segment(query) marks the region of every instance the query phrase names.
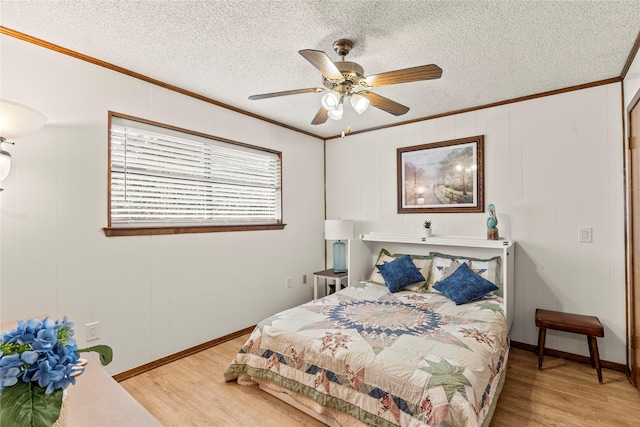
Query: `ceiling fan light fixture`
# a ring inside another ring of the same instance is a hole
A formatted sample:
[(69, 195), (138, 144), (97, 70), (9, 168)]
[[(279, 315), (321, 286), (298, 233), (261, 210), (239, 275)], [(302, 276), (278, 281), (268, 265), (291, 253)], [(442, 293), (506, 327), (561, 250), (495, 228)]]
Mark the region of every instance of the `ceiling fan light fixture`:
[(339, 92), (335, 91), (331, 91), (322, 96), (321, 103), (322, 107), (329, 111), (336, 109), (340, 105), (340, 99), (341, 97)]
[(355, 111), (359, 114), (362, 114), (368, 107), (370, 103), (368, 99), (363, 96), (356, 93), (353, 93), (350, 97), (350, 102)]
[(342, 104), (338, 104), (338, 106), (332, 110), (328, 111), (328, 116), (333, 119), (335, 120), (339, 120), (342, 118), (343, 114), (343, 106)]
[[(322, 87), (298, 89), (249, 96), (249, 99), (254, 100), (313, 92), (323, 92), (320, 106), (310, 125), (319, 125), (325, 123), (329, 117), (336, 120), (341, 120), (343, 111), (343, 104), (348, 97), (352, 107), (359, 115), (367, 110), (369, 105), (395, 116), (399, 116), (405, 114), (409, 111), (408, 107), (368, 90), (377, 87), (435, 79), (441, 78), (442, 69), (434, 64), (430, 64), (384, 72), (372, 75), (365, 75), (363, 67), (359, 64), (344, 60), (354, 45), (353, 41), (348, 39), (339, 39), (333, 43), (334, 51), (340, 56), (341, 60), (336, 62), (332, 61), (325, 52), (313, 49), (302, 49), (297, 52), (322, 74)], [(363, 89), (355, 93), (355, 89)]]

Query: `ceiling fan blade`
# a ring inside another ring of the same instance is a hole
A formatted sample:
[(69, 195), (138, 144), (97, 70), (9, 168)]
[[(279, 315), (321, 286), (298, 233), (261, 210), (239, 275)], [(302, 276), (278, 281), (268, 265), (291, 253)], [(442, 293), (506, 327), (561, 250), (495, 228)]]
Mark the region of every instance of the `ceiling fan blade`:
[(310, 49), (299, 50), (299, 53), (301, 55), (322, 73), (323, 76), (331, 80), (344, 81), (344, 78), (342, 74), (336, 66), (324, 52)]
[(322, 124), (326, 122), (329, 116), (328, 115), (328, 111), (322, 107), (321, 106), (311, 123), (313, 125), (317, 125)]
[(387, 72), (369, 76), (365, 78), (366, 82), (369, 87), (376, 87), (395, 84), (419, 81), (440, 78), (442, 74), (442, 69), (433, 63), (429, 65), (426, 65), (409, 68)]
[(357, 93), (366, 98), (370, 101), (370, 105), (394, 115), (397, 116), (403, 115), (409, 111), (409, 107), (403, 105), (384, 97), (368, 91), (361, 91)]
[(322, 92), (325, 89), (319, 88), (308, 88), (304, 89), (291, 90), (278, 92), (262, 94), (249, 96), (249, 100), (258, 100), (268, 98), (283, 96), (305, 93), (315, 92), (314, 93)]

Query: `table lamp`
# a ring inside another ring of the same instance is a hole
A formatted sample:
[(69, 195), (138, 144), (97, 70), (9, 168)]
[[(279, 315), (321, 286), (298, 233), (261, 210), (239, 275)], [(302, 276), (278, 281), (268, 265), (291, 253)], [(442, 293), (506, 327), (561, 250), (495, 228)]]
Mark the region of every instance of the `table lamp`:
[(339, 220), (325, 220), (325, 240), (337, 240), (333, 246), (333, 269), (334, 273), (342, 273), (347, 271), (346, 246), (342, 240), (352, 239), (354, 236), (353, 220)]

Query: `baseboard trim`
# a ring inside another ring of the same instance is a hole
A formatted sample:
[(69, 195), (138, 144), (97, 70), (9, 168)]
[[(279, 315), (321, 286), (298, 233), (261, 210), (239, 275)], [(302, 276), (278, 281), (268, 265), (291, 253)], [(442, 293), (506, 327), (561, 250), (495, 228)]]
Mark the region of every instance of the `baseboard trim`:
[(231, 340), (248, 333), (252, 332), (256, 325), (254, 325), (213, 340), (204, 343), (148, 363), (124, 372), (114, 375), (113, 379), (120, 382), (158, 367), (178, 360)]
[[(549, 348), (545, 346), (544, 354), (550, 356), (585, 364), (591, 365), (590, 358), (585, 356), (575, 354)], [(608, 361), (600, 360), (601, 367), (623, 372), (629, 377), (630, 371), (626, 365)], [(532, 352), (536, 354), (538, 353), (538, 346), (515, 341), (511, 341), (511, 346), (523, 350)]]

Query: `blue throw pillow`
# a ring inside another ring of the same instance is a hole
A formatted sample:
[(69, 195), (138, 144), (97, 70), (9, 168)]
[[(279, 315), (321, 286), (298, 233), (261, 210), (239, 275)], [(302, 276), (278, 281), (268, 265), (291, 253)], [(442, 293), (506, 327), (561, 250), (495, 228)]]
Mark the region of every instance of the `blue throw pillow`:
[(376, 265), (388, 288), (393, 293), (397, 292), (405, 287), (415, 283), (425, 281), (425, 279), (418, 269), (417, 269), (409, 255), (405, 255), (387, 263)]
[(433, 285), (433, 288), (439, 291), (452, 300), (458, 305), (464, 304), (481, 298), (488, 293), (499, 289), (496, 285), (472, 271), (466, 263), (462, 263), (457, 270), (444, 279)]

